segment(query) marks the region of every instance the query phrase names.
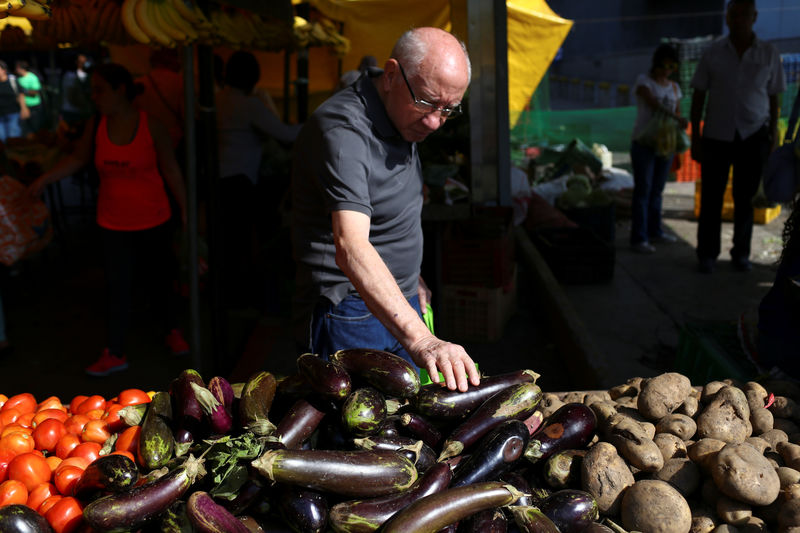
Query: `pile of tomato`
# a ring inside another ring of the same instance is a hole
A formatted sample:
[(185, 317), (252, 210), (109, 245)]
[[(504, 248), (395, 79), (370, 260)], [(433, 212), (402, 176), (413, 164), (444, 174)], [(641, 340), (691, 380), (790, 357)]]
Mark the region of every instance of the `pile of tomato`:
[[(0, 507), (13, 504), (23, 504), (43, 515), (56, 533), (69, 533), (76, 530), (82, 522), (82, 503), (71, 495), (85, 468), (103, 453), (122, 454), (135, 461), (140, 426), (129, 426), (120, 419), (119, 412), (123, 407), (150, 402), (151, 395), (139, 389), (125, 389), (109, 401), (99, 395), (78, 395), (65, 405), (58, 397), (52, 396), (39, 403), (31, 393), (22, 393), (10, 397), (0, 394)], [(112, 447), (103, 447), (112, 435), (116, 436)]]

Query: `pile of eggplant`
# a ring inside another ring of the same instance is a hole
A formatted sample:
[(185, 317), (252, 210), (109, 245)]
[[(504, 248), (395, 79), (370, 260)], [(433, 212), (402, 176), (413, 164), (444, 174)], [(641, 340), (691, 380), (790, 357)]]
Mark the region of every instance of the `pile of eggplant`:
[(258, 372), (245, 383), (232, 385), (217, 376), (206, 384), (195, 370), (184, 370), (167, 392), (156, 393), (151, 403), (128, 410), (128, 422), (141, 424), (138, 466), (122, 456), (102, 457), (109, 463), (88, 494), (83, 520), (95, 532), (134, 531), (233, 533), (253, 531), (336, 532), (550, 532), (573, 533), (609, 530), (598, 523), (598, 504), (588, 492), (572, 489), (553, 490), (544, 467), (559, 452), (584, 448), (593, 439), (597, 422), (592, 409), (580, 403), (566, 403), (544, 419), (539, 405), (543, 396), (534, 371), (522, 370), (482, 378), (480, 386), (470, 386), (466, 392), (452, 391), (435, 382), (421, 387), (418, 373), (404, 360), (388, 352), (355, 349), (336, 352), (328, 361), (307, 353), (297, 359), (297, 373), (278, 380), (269, 371)]

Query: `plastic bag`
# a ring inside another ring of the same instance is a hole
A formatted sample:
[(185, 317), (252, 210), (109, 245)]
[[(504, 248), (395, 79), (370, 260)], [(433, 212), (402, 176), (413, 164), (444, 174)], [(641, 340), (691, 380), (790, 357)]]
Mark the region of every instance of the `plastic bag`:
[[(664, 157), (676, 153), (678, 146), (678, 125), (676, 120), (663, 112), (657, 111), (653, 115), (639, 135), (634, 139), (639, 143), (654, 149), (655, 153), (659, 156)], [(682, 151), (683, 151), (689, 146), (687, 145)]]
[(9, 176), (1, 176), (0, 181), (0, 263), (10, 266), (29, 254), (42, 250), (52, 239), (53, 230), (48, 209), (42, 200), (31, 200), (26, 193), (26, 188), (21, 182)]

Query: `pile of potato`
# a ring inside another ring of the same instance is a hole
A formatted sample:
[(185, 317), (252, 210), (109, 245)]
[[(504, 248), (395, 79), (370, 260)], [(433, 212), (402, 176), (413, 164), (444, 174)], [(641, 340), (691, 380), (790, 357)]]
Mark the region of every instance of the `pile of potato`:
[(576, 453), (562, 453), (550, 459), (545, 472), (561, 470), (564, 476), (547, 476), (550, 485), (579, 487), (594, 496), (602, 515), (610, 519), (609, 524), (644, 533), (800, 532), (800, 408), (794, 399), (800, 397), (800, 387), (791, 382), (737, 383), (730, 380), (710, 382), (703, 387), (693, 387), (687, 377), (677, 373), (667, 373), (650, 379), (634, 378), (624, 384), (602, 392), (545, 393), (541, 405), (545, 418), (564, 403), (581, 402), (591, 407), (597, 416), (597, 436), (587, 450)]

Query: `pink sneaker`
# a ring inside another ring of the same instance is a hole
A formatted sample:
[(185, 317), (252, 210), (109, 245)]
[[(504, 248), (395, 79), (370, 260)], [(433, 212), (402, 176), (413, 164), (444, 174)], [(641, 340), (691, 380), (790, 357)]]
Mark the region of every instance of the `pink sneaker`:
[(95, 376), (105, 376), (111, 373), (124, 370), (128, 368), (127, 360), (125, 356), (119, 357), (111, 354), (107, 347), (102, 353), (99, 359), (94, 363), (86, 368), (85, 371), (88, 375)]
[(166, 338), (166, 343), (173, 355), (178, 356), (189, 354), (190, 348), (180, 330), (176, 328), (170, 331)]

